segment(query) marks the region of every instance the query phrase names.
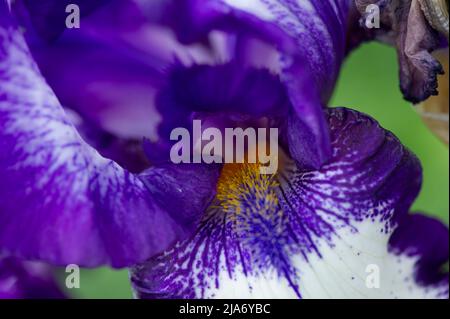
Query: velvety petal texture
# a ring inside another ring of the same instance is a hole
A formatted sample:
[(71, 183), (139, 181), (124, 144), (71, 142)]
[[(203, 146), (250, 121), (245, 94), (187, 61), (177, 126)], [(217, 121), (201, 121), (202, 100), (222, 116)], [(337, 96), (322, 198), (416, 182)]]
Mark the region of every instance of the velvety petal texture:
[[(109, 264), (115, 267), (121, 267), (135, 263), (161, 251), (174, 241), (184, 237), (190, 230), (194, 221), (183, 219), (187, 224), (179, 223), (173, 211), (167, 212), (163, 206), (155, 202), (156, 194), (145, 184), (152, 184), (152, 179), (146, 175), (145, 181), (121, 167), (116, 163), (102, 156), (82, 139), (41, 75), (30, 54), (19, 29), (15, 24), (3, 0), (0, 5), (0, 149), (0, 227), (0, 255), (11, 254), (28, 258), (44, 260), (56, 264), (74, 263), (86, 266)], [(202, 187), (206, 192), (188, 193), (207, 204), (214, 193), (214, 187)], [(170, 185), (181, 194), (191, 186), (178, 179), (179, 184)], [(199, 182), (215, 184), (214, 178), (208, 180), (211, 175), (199, 175)], [(173, 199), (173, 205), (186, 198), (179, 196)], [(173, 165), (175, 171), (181, 167)]]
[[(246, 1), (224, 0), (201, 1), (197, 0), (182, 0), (180, 1), (166, 1), (168, 9), (162, 20), (173, 27), (182, 41), (187, 43), (200, 41), (206, 38), (211, 30), (225, 30), (231, 33), (235, 32), (239, 41), (235, 44), (235, 49), (241, 49), (244, 45), (249, 52), (254, 54), (259, 41), (266, 41), (283, 55), (287, 53), (287, 60), (282, 62), (284, 68), (289, 66), (289, 56), (300, 55), (309, 66), (317, 80), (317, 84), (328, 93), (331, 93), (340, 65), (344, 56), (347, 21), (351, 1), (343, 0), (322, 1), (310, 0), (305, 1), (277, 0), (250, 0)], [(182, 9), (183, 14), (179, 18), (178, 11), (173, 8)], [(265, 46), (259, 46), (259, 52)]]
[[(442, 46), (442, 35), (429, 24), (418, 0), (404, 0), (398, 1), (376, 0), (356, 0), (357, 8), (362, 13), (361, 24), (364, 28), (372, 13), (366, 8), (370, 5), (376, 5), (379, 7), (381, 16), (381, 29), (373, 28), (367, 30), (367, 38), (376, 38), (382, 41), (390, 43), (396, 47), (399, 61), (400, 87), (405, 99), (413, 103), (418, 103), (433, 95), (438, 95), (437, 87), (438, 88), (437, 76), (443, 73), (443, 69), (439, 61), (430, 53)], [(443, 42), (448, 42), (448, 39)]]
[(50, 267), (42, 263), (25, 261), (13, 258), (4, 258), (0, 260), (0, 299), (61, 299), (66, 298), (64, 293), (55, 280), (55, 275)]
[[(419, 162), (391, 133), (386, 131), (374, 120), (355, 111), (339, 108), (327, 110), (327, 121), (330, 127), (333, 150), (332, 157), (320, 170), (310, 170), (300, 167), (287, 157), (275, 176), (260, 175), (255, 164), (225, 164), (219, 178), (217, 195), (212, 205), (205, 211), (203, 220), (197, 231), (190, 239), (180, 242), (163, 254), (133, 268), (132, 280), (137, 296), (145, 298), (435, 298), (448, 296), (448, 281), (446, 275), (439, 275), (438, 267), (449, 257), (446, 245), (436, 243), (448, 237), (448, 230), (439, 223), (422, 216), (408, 216), (408, 210), (421, 185), (421, 170)], [(420, 234), (418, 238), (412, 238), (412, 232)]]

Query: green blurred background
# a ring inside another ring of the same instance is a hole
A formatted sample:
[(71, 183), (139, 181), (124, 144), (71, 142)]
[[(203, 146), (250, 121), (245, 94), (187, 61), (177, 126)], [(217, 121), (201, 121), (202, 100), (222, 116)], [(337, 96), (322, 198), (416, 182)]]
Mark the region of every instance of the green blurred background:
[[(394, 49), (377, 43), (371, 43), (361, 47), (348, 58), (343, 68), (331, 105), (349, 107), (370, 115), (379, 121), (382, 126), (396, 134), (404, 144), (419, 157), (423, 165), (424, 177), (423, 187), (420, 195), (414, 205), (413, 210), (424, 212), (440, 219), (448, 225), (449, 217), (449, 155), (448, 148), (431, 133), (422, 122), (411, 105), (403, 100), (399, 89), (397, 60)], [(131, 291), (126, 270), (116, 271), (105, 268), (93, 270), (83, 270), (81, 276), (81, 289), (71, 289), (70, 296), (77, 298), (131, 298)]]

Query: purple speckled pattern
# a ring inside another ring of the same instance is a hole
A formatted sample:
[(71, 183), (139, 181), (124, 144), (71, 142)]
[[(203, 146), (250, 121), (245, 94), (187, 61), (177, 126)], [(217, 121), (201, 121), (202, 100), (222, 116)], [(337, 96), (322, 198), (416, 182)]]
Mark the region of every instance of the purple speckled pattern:
[[(29, 258), (40, 259), (56, 264), (75, 263), (86, 266), (109, 264), (115, 267), (123, 267), (144, 259), (162, 250), (175, 240), (184, 236), (192, 226), (184, 225), (155, 203), (154, 196), (145, 183), (152, 180), (151, 173), (146, 174), (146, 181), (120, 167), (114, 162), (102, 157), (91, 147), (82, 140), (33, 62), (21, 35), (10, 17), (6, 14), (2, 3), (0, 14), (2, 18), (0, 26), (0, 144), (2, 151), (0, 155), (0, 167), (2, 178), (0, 182), (0, 240), (1, 252)], [(215, 189), (210, 186), (203, 188), (207, 193), (198, 192), (191, 194), (198, 197), (198, 202), (208, 202)], [(200, 174), (199, 180), (214, 186), (214, 177), (206, 174)], [(181, 191), (187, 186), (172, 184), (173, 191)], [(182, 168), (172, 165), (171, 169), (176, 171)]]
[(0, 259), (0, 299), (61, 299), (66, 298), (65, 294), (56, 282), (55, 274), (49, 266), (38, 262), (33, 262), (25, 261), (9, 257), (7, 258)]
[[(435, 242), (442, 240), (448, 233), (445, 227), (438, 223), (422, 229), (424, 235), (415, 243), (411, 241), (412, 234), (404, 234), (410, 232), (407, 220), (425, 218), (420, 216), (408, 217), (408, 211), (420, 188), (421, 182), (421, 169), (417, 158), (400, 144), (397, 138), (379, 126), (376, 121), (357, 112), (342, 108), (327, 110), (327, 119), (331, 133), (333, 156), (320, 170), (306, 170), (292, 163), (277, 173), (278, 184), (270, 186), (261, 193), (261, 176), (255, 176), (247, 193), (243, 194), (235, 210), (226, 210), (218, 198), (206, 212), (203, 221), (194, 235), (188, 240), (178, 243), (174, 248), (135, 267), (132, 272), (132, 281), (138, 296), (145, 298), (188, 298), (215, 297), (205, 292), (216, 289), (220, 290), (224, 278), (220, 276), (224, 268), (230, 279), (236, 278), (236, 272), (249, 276), (259, 276), (271, 269), (276, 271), (279, 278), (284, 278), (298, 297), (302, 297), (302, 288), (299, 284), (302, 275), (295, 268), (290, 257), (300, 255), (307, 262), (314, 255), (320, 258), (324, 246), (333, 247), (343, 229), (357, 236), (359, 224), (369, 220), (374, 223), (372, 227), (379, 227), (376, 231), (391, 237), (391, 247), (399, 247), (394, 253), (404, 252), (400, 247), (410, 244), (419, 248), (415, 253), (422, 255), (425, 261), (418, 264), (420, 278), (424, 278), (422, 273), (429, 260), (433, 266), (442, 264), (448, 254), (432, 257), (432, 243), (428, 241), (425, 234), (440, 229)], [(428, 268), (427, 275), (436, 274), (437, 268)], [(271, 191), (279, 200), (269, 201)], [(433, 281), (422, 280), (422, 284), (437, 283)], [(436, 250), (443, 254), (442, 248), (437, 246)]]

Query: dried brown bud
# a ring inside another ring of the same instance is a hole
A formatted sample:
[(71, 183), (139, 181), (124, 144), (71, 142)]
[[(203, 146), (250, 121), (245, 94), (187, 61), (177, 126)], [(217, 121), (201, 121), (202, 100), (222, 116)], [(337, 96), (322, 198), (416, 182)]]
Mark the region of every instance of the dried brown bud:
[(418, 110), (422, 118), (429, 128), (443, 141), (447, 144), (449, 143), (449, 79), (448, 75), (449, 69), (448, 50), (440, 52), (436, 55), (445, 68), (445, 75), (439, 77), (439, 95), (430, 98), (418, 106)]

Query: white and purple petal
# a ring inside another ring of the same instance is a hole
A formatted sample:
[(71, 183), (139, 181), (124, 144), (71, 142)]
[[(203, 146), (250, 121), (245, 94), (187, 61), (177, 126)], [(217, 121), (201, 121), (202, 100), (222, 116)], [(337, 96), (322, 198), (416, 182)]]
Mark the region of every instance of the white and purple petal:
[(188, 67), (180, 65), (173, 67), (169, 74), (167, 83), (159, 92), (156, 100), (156, 104), (159, 112), (162, 116), (162, 120), (158, 128), (158, 133), (161, 138), (155, 142), (148, 141), (143, 145), (149, 158), (153, 161), (168, 160), (170, 148), (174, 142), (169, 140), (170, 135), (173, 128), (182, 127), (192, 130), (192, 119), (200, 119), (206, 124), (221, 129), (228, 127), (257, 125), (258, 121), (263, 118), (270, 118), (274, 126), (281, 126), (283, 122), (283, 117), (287, 116), (290, 106), (285, 87), (281, 82), (278, 76), (271, 74), (268, 70), (245, 67), (235, 61), (223, 64), (211, 66), (207, 65), (195, 65)]
[[(292, 155), (300, 164), (318, 168), (330, 155), (330, 143), (322, 108), (326, 103), (333, 89), (345, 52), (347, 24), (347, 17), (350, 10), (350, 1), (340, 0), (327, 2), (321, 1), (257, 0), (253, 1), (206, 1), (190, 0), (172, 1), (159, 1), (162, 7), (159, 21), (171, 27), (183, 43), (210, 43), (213, 36), (217, 35), (217, 31), (226, 34), (221, 56), (225, 63), (235, 59), (239, 65), (258, 69), (264, 68), (281, 77), (282, 84), (286, 87), (287, 97), (292, 105), (286, 132), (288, 137), (297, 141), (289, 145)], [(246, 113), (253, 105), (247, 105), (241, 112)], [(220, 86), (214, 91), (221, 91)]]
[[(343, 0), (323, 1), (309, 0), (305, 1), (289, 0), (251, 0), (247, 1), (231, 0), (215, 0), (207, 1), (191, 0), (171, 1), (160, 1), (166, 4), (166, 14), (162, 20), (173, 27), (182, 41), (188, 43), (204, 41), (212, 30), (223, 30), (236, 35), (235, 50), (242, 49), (241, 45), (249, 45), (248, 49), (252, 51), (252, 42), (247, 40), (261, 40), (276, 49), (282, 55), (286, 54), (291, 57), (299, 54), (313, 73), (321, 92), (325, 96), (332, 91), (345, 51), (345, 40), (348, 15), (352, 1)], [(174, 8), (183, 9), (181, 17)], [(282, 67), (288, 66), (288, 61), (283, 61)]]
[[(240, 172), (235, 169), (227, 171), (225, 166), (219, 179), (218, 196), (206, 213), (196, 233), (188, 240), (180, 242), (168, 251), (132, 268), (132, 280), (137, 296), (144, 298), (439, 298), (448, 296), (448, 278), (438, 273), (439, 267), (448, 257), (448, 246), (442, 243), (448, 236), (448, 230), (439, 223), (420, 216), (409, 216), (408, 211), (420, 188), (421, 170), (419, 162), (393, 135), (382, 128), (372, 119), (355, 111), (340, 108), (327, 110), (327, 121), (330, 126), (333, 151), (332, 159), (319, 170), (305, 170), (288, 160), (275, 177), (267, 177), (257, 174), (251, 175), (249, 167), (243, 166)], [(220, 185), (227, 185), (224, 180), (241, 180), (235, 187), (241, 190), (235, 197), (233, 188), (225, 188), (229, 195), (223, 196)], [(378, 270), (378, 281), (371, 282), (371, 271)]]
[[(116, 163), (102, 156), (82, 139), (40, 73), (32, 58), (21, 33), (9, 12), (5, 2), (0, 1), (0, 149), (0, 249), (1, 255), (10, 255), (43, 260), (55, 264), (75, 263), (86, 266), (109, 264), (115, 267), (124, 267), (159, 252), (176, 240), (185, 236), (193, 226), (196, 216), (182, 216), (182, 222), (178, 222), (175, 210), (166, 211), (154, 198), (158, 196), (148, 185), (156, 186), (163, 181), (157, 176), (153, 179), (151, 171), (145, 174), (145, 179), (126, 171)], [(179, 193), (188, 192), (199, 205), (208, 203), (214, 192), (215, 174), (201, 174), (197, 182), (210, 186), (201, 188), (207, 193), (190, 191), (191, 185), (180, 179), (175, 179), (179, 183), (171, 185)], [(185, 175), (184, 168), (173, 165), (164, 169), (173, 171), (173, 176), (179, 171)], [(172, 199), (174, 205), (186, 197), (179, 196)]]
[[(198, 46), (182, 46), (168, 30), (154, 24), (138, 5), (136, 1), (121, 0), (109, 1), (96, 1), (95, 10), (89, 10), (87, 1), (71, 1), (80, 5), (82, 15), (79, 29), (61, 28), (61, 19), (67, 14), (64, 9), (65, 2), (55, 1), (46, 1), (46, 5), (36, 5), (28, 2), (18, 1), (14, 6), (16, 15), (20, 17), (21, 24), (25, 29), (27, 42), (36, 61), (43, 75), (64, 107), (73, 109), (86, 119), (110, 133), (125, 138), (156, 138), (156, 129), (160, 116), (154, 106), (154, 98), (165, 78), (166, 70), (174, 61), (179, 60), (186, 64), (196, 61), (204, 63), (212, 60), (210, 49)], [(60, 33), (51, 41), (44, 41), (35, 25), (43, 25), (44, 33), (50, 33), (60, 29)]]
[(125, 169), (133, 173), (139, 173), (150, 167), (151, 164), (145, 154), (142, 144), (142, 139), (124, 138), (115, 135), (84, 119), (71, 109), (65, 109), (65, 112), (69, 120), (75, 127), (81, 137), (101, 155), (112, 160)]

